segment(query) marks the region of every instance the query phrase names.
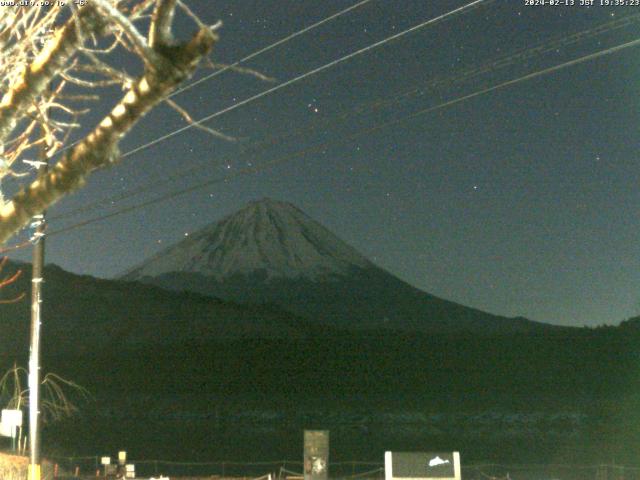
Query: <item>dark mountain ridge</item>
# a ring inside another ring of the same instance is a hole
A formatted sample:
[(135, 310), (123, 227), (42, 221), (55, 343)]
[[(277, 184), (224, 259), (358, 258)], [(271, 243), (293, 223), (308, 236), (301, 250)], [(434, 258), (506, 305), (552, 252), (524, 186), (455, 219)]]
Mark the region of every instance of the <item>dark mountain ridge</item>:
[[(54, 265), (47, 265), (45, 269), (44, 278), (42, 316), (43, 320), (43, 347), (46, 352), (70, 354), (82, 352), (95, 354), (102, 351), (117, 351), (124, 348), (162, 348), (177, 344), (246, 337), (269, 338), (281, 337), (298, 338), (314, 334), (315, 326), (272, 305), (242, 305), (190, 292), (168, 291), (152, 285), (102, 279), (70, 273)], [(0, 306), (0, 323), (3, 333), (0, 337), (0, 353), (11, 356), (15, 352), (23, 353), (28, 344), (30, 307), (28, 294), (21, 302)], [(30, 292), (31, 265), (19, 263), (8, 263), (4, 270), (9, 273), (21, 268), (23, 273), (16, 283), (1, 290), (2, 298), (12, 298), (22, 292)]]
[(511, 318), (494, 315), (439, 298), (423, 292), (377, 268), (361, 269), (352, 268), (347, 275), (337, 276), (327, 281), (316, 282), (303, 278), (277, 278), (267, 279), (265, 272), (258, 271), (250, 275), (236, 275), (220, 280), (198, 273), (184, 272), (170, 272), (153, 278), (145, 277), (138, 281), (175, 291), (189, 291), (241, 303), (271, 303), (300, 317), (319, 324), (334, 326), (340, 329), (406, 331), (429, 333), (456, 333), (471, 332), (490, 335), (499, 334), (544, 332), (562, 328), (529, 320), (522, 317)]

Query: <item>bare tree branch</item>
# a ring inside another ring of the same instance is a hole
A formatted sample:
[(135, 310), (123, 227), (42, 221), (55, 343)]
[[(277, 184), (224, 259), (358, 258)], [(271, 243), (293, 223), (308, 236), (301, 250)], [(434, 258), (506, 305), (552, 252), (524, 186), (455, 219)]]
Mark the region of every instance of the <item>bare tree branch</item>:
[(147, 45), (145, 39), (129, 19), (107, 0), (93, 0), (94, 4), (113, 22), (117, 24), (127, 36), (132, 43), (136, 52), (148, 63), (156, 67), (159, 60), (155, 51)]
[(176, 6), (176, 0), (158, 0), (153, 13), (151, 26), (149, 34), (149, 45), (156, 50), (159, 46), (168, 46), (174, 43), (171, 27)]
[(80, 39), (78, 35), (78, 28), (93, 32), (101, 32), (106, 26), (105, 19), (88, 3), (80, 9), (77, 17), (73, 17), (61, 28), (57, 32), (35, 59), (26, 67), (18, 80), (0, 100), (0, 143), (4, 142), (22, 117), (33, 104), (37, 96), (43, 93), (47, 86), (69, 61), (80, 46)]
[(174, 101), (168, 98), (165, 101), (169, 106), (182, 116), (184, 120), (188, 123), (192, 125), (196, 128), (205, 132), (215, 137), (223, 139), (227, 141), (236, 141), (236, 138), (223, 134), (223, 133), (196, 122), (186, 110)]
[[(89, 135), (71, 150), (45, 175), (35, 180), (0, 209), (0, 243), (4, 243), (13, 233), (26, 225), (34, 215), (41, 213), (65, 195), (81, 186), (92, 171), (113, 164), (119, 159), (118, 144), (121, 139), (148, 111), (166, 98), (182, 81), (191, 76), (201, 58), (208, 54), (217, 38), (210, 28), (200, 29), (189, 43), (173, 47), (168, 51), (160, 46), (157, 52), (163, 59), (163, 66), (159, 71), (148, 70), (132, 87), (116, 106)], [(75, 37), (74, 28), (67, 28), (66, 33)], [(171, 0), (164, 2), (160, 0), (160, 4), (172, 4)]]
[[(45, 423), (71, 416), (78, 411), (77, 402), (86, 400), (90, 398), (90, 394), (85, 388), (54, 373), (47, 373), (42, 382), (42, 401), (41, 405), (43, 418)], [(25, 368), (15, 365), (0, 377), (0, 403), (3, 408), (21, 410), (29, 401), (29, 389), (27, 385), (28, 372)]]
[[(41, 213), (64, 196), (83, 185), (92, 170), (109, 166), (119, 160), (118, 143), (150, 109), (165, 101), (187, 121), (196, 125), (189, 113), (167, 98), (187, 78), (191, 76), (200, 60), (206, 58), (216, 39), (215, 31), (220, 24), (209, 27), (179, 0), (92, 0), (80, 8), (70, 1), (64, 6), (5, 9), (0, 17), (0, 143), (0, 180), (32, 175), (41, 159), (35, 160), (34, 149), (45, 146), (48, 159), (61, 150), (65, 153), (48, 172), (24, 185), (10, 201), (6, 202), (0, 187), (0, 244), (28, 224), (33, 216)], [(106, 117), (85, 137), (68, 146), (69, 137), (81, 124), (80, 117), (92, 110), (91, 103), (99, 101), (103, 88), (119, 85), (125, 94)], [(188, 43), (177, 43), (172, 32), (174, 16), (178, 13), (192, 19), (199, 31)], [(132, 74), (115, 59), (123, 55), (129, 57), (133, 55), (143, 61), (144, 75)], [(197, 126), (209, 133), (228, 140), (226, 136), (206, 127)]]

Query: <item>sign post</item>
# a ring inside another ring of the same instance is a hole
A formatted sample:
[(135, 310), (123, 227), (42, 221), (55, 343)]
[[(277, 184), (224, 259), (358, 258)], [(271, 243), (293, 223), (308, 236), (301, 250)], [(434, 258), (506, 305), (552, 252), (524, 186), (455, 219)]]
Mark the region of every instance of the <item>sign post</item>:
[(329, 441), (329, 430), (304, 430), (304, 480), (328, 480)]

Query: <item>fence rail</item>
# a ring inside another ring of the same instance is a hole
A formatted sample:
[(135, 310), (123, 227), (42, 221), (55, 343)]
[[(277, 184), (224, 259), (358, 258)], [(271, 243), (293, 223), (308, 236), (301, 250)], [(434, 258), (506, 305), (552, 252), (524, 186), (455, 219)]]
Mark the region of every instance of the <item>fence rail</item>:
[[(210, 462), (184, 462), (161, 460), (129, 460), (135, 466), (136, 478), (145, 479), (162, 475), (172, 480), (181, 478), (198, 479), (253, 479), (264, 478), (269, 474), (273, 480), (285, 480), (289, 477), (302, 477), (303, 462), (291, 460), (251, 462), (220, 461)], [(560, 464), (504, 464), (486, 463), (462, 465), (462, 479), (467, 480), (640, 480), (640, 466)], [(51, 462), (59, 465), (58, 480), (84, 480), (95, 479), (98, 471), (102, 477), (102, 470), (99, 456), (89, 457), (48, 457)], [(329, 463), (329, 475), (331, 479), (374, 480), (384, 480), (384, 466), (383, 462), (346, 461)]]

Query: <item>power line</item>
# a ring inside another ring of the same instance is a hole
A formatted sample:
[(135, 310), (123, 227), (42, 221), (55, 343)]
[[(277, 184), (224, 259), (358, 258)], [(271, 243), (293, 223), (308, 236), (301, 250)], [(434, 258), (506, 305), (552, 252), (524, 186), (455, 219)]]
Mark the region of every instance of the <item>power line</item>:
[(314, 29), (336, 18), (370, 2), (372, 0), (364, 0), (349, 7), (326, 18), (275, 42), (246, 56), (230, 65), (224, 67), (183, 87), (173, 92), (169, 97), (173, 97), (202, 83), (218, 75), (252, 59), (270, 50)]
[[(203, 123), (249, 103), (292, 84), (302, 80), (373, 49), (420, 29), (440, 22), (450, 17), (477, 8), (481, 3), (489, 4), (496, 0), (476, 0), (463, 6), (432, 18), (384, 39), (369, 45), (291, 79), (278, 85), (200, 119), (187, 125), (130, 150), (122, 154), (120, 158), (123, 159), (183, 132), (199, 124)], [(330, 17), (307, 28), (307, 30), (327, 21), (332, 17)], [(345, 12), (344, 10), (334, 15), (333, 18)], [(256, 52), (250, 56), (255, 57), (260, 53)], [(362, 2), (351, 7), (361, 6)], [(73, 144), (60, 151), (71, 148)], [(287, 39), (282, 39), (279, 43), (283, 43)], [(269, 46), (259, 52), (273, 47)], [(68, 215), (58, 215), (57, 219), (61, 217)], [(82, 207), (82, 211), (86, 211), (86, 207)], [(297, 36), (301, 31), (292, 36)], [(244, 59), (235, 63), (241, 63)]]
[(170, 138), (187, 130), (238, 108), (295, 83), (333, 67), (337, 65), (401, 37), (425, 27), (438, 23), (450, 17), (478, 7), (482, 3), (491, 3), (496, 0), (477, 0), (409, 28), (391, 36), (362, 48), (314, 69), (293, 78), (245, 99), (241, 101), (166, 134), (126, 152), (120, 158), (124, 158)]
[[(395, 94), (390, 97), (385, 95), (385, 99), (370, 103), (362, 103), (350, 109), (345, 109), (336, 116), (318, 121), (282, 135), (274, 135), (252, 143), (233, 157), (243, 156), (259, 148), (268, 147), (273, 144), (315, 129), (319, 126), (341, 121), (361, 113), (366, 109), (375, 110), (396, 104), (426, 88), (435, 87), (442, 84), (460, 83), (476, 76), (508, 66), (517, 61), (529, 59), (535, 54), (542, 54), (555, 49), (576, 43), (582, 40), (619, 28), (626, 26), (640, 19), (640, 14), (634, 14), (587, 29), (564, 37), (548, 40), (530, 48), (521, 50), (464, 70), (449, 76), (434, 79), (418, 87), (414, 87), (407, 91)], [(201, 169), (203, 165), (196, 165), (178, 173), (128, 190), (119, 194), (106, 197), (70, 211), (51, 217), (51, 219), (66, 218), (97, 209), (102, 209), (107, 202), (119, 201), (139, 195), (156, 187), (161, 186), (186, 177), (195, 171)], [(228, 161), (224, 156), (215, 163), (221, 164)]]
[[(317, 22), (287, 36), (240, 59), (231, 64), (224, 67), (181, 88), (171, 93), (167, 98), (171, 98), (198, 85), (199, 84), (238, 66), (239, 65), (248, 61), (287, 42), (343, 15), (368, 3), (373, 0), (363, 0), (359, 2)], [(60, 154), (78, 144), (82, 140), (78, 140), (63, 148), (55, 153)]]
[[(510, 80), (498, 84), (418, 111), (384, 123), (378, 124), (343, 137), (338, 141), (342, 142), (349, 141), (366, 134), (399, 124), (426, 114), (509, 86), (554, 72), (635, 46), (640, 45), (640, 38), (590, 54)], [(211, 179), (192, 186), (172, 192), (142, 203), (124, 208), (108, 214), (96, 217), (65, 227), (50, 232), (49, 236), (65, 233), (87, 225), (117, 216), (155, 204), (222, 182), (251, 173), (255, 173), (315, 151), (320, 151), (330, 147), (333, 143), (326, 143), (291, 154), (266, 162), (259, 166), (241, 169), (223, 178)]]
[[(575, 44), (594, 36), (600, 35), (610, 31), (628, 26), (640, 19), (640, 13), (624, 16), (572, 34), (567, 36), (554, 38), (540, 43), (534, 47), (526, 48), (484, 64), (480, 66), (471, 68), (464, 71), (461, 78), (466, 80), (490, 71), (511, 65), (516, 61), (527, 60), (534, 56)], [(456, 76), (455, 78), (445, 78), (431, 82), (426, 86), (433, 86), (439, 83), (454, 81), (461, 77)], [(408, 91), (404, 94), (408, 96), (417, 92), (423, 87), (419, 87)]]

